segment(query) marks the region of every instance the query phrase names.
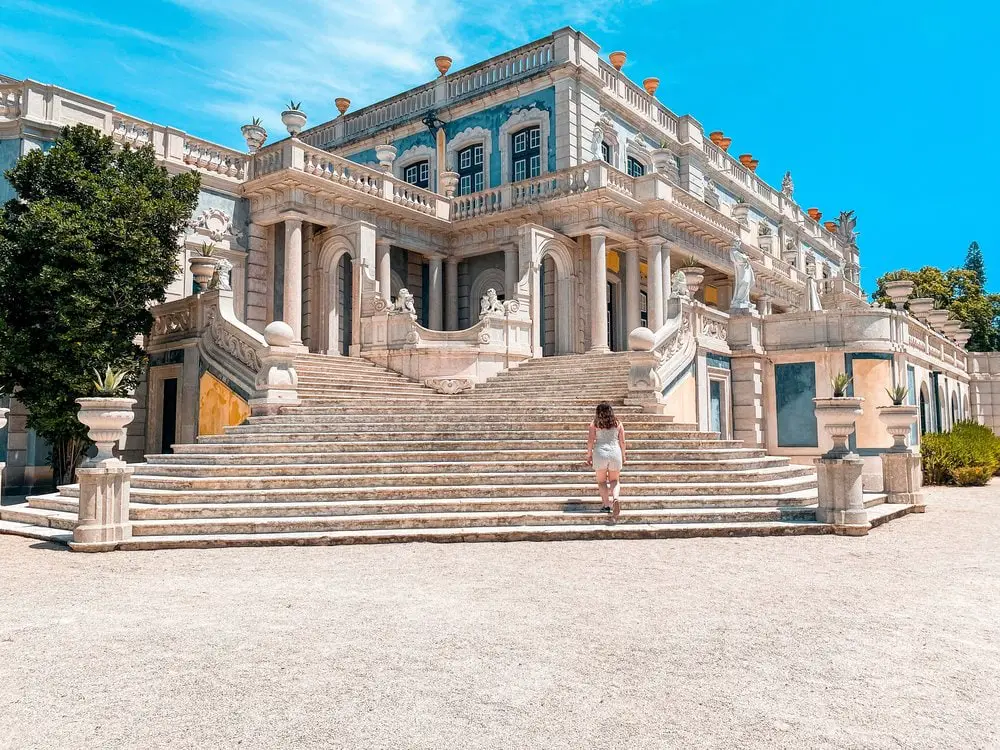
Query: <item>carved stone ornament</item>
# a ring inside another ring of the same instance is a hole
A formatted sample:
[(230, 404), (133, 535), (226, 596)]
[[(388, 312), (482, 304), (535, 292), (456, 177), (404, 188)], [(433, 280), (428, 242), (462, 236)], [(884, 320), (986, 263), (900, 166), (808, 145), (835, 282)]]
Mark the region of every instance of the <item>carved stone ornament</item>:
[(690, 295), (688, 291), (686, 280), (686, 276), (683, 271), (678, 270), (671, 276), (671, 295), (675, 297), (688, 298)]
[(377, 293), (373, 295), (371, 303), (372, 309), (375, 313), (384, 313), (389, 310), (392, 306), (389, 300)]
[(231, 280), (231, 274), (233, 267), (232, 263), (225, 258), (220, 258), (218, 262), (214, 273), (209, 285), (209, 289), (213, 290), (232, 291)]
[(209, 312), (207, 321), (212, 341), (218, 348), (227, 353), (246, 366), (256, 375), (262, 368), (262, 363), (253, 345), (240, 339), (227, 328), (216, 308), (212, 308)]
[(721, 321), (704, 317), (702, 321), (702, 334), (708, 337), (723, 341), (727, 340), (728, 333), (726, 325)]
[(407, 288), (400, 289), (392, 309), (392, 312), (396, 314), (407, 314), (415, 316), (416, 314), (413, 295), (409, 292)]
[(480, 344), (490, 344), (491, 338), (489, 331), (482, 331), (479, 335), (479, 340)]
[(231, 216), (223, 210), (216, 208), (205, 208), (199, 216), (193, 218), (188, 224), (194, 233), (209, 237), (213, 241), (220, 241), (229, 236), (235, 236)]
[(474, 381), (469, 378), (429, 378), (424, 381), (425, 385), (440, 393), (448, 395), (451, 395), (474, 390)]
[(154, 336), (161, 336), (173, 333), (190, 330), (191, 326), (191, 316), (189, 310), (180, 310), (180, 311), (168, 313), (164, 315), (160, 315), (155, 318), (151, 333)]
[(857, 222), (854, 211), (842, 211), (839, 215), (836, 236), (841, 240), (848, 245), (855, 245), (857, 234), (855, 227)]
[(790, 171), (786, 171), (782, 181), (782, 185), (781, 190), (782, 194), (791, 199), (794, 193), (794, 183)]
[(490, 315), (504, 315), (504, 306), (499, 299), (495, 289), (489, 288), (481, 299), (480, 319)]
[(416, 331), (411, 331), (407, 333), (405, 340), (407, 344), (415, 345), (419, 343), (420, 339), (419, 333)]
[(509, 300), (504, 302), (503, 305), (505, 311), (510, 314), (517, 314), (520, 310), (520, 304), (518, 300), (514, 299), (515, 300)]

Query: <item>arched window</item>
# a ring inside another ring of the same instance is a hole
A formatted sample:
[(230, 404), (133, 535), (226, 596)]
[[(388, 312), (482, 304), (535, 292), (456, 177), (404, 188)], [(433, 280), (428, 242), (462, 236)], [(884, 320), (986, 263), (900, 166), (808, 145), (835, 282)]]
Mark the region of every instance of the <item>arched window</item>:
[(511, 165), (512, 170), (511, 180), (516, 182), (525, 179), (539, 176), (541, 172), (541, 154), (540, 145), (541, 135), (539, 126), (530, 126), (511, 135), (512, 156)]
[(628, 175), (632, 177), (642, 177), (645, 173), (645, 165), (634, 157), (628, 156), (626, 160), (626, 170)]

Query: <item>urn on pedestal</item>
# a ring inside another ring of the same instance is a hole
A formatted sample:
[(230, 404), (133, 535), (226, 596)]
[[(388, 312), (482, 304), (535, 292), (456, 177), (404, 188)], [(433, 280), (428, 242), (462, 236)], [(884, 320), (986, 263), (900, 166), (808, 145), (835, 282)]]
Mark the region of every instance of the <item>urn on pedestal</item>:
[(267, 139), (267, 131), (261, 124), (261, 118), (255, 116), (250, 123), (242, 126), (241, 131), (246, 141), (249, 153), (253, 154), (257, 152)]
[(109, 366), (103, 374), (95, 370), (97, 379), (93, 382), (97, 396), (79, 398), (75, 401), (80, 407), (77, 417), (80, 422), (88, 427), (88, 435), (98, 448), (98, 454), (84, 462), (84, 467), (93, 467), (108, 459), (114, 459), (112, 448), (115, 443), (121, 441), (125, 435), (125, 429), (134, 419), (133, 407), (136, 403), (136, 399), (119, 395), (129, 374), (127, 370), (115, 370)]
[(375, 147), (375, 152), (381, 168), (387, 172), (391, 171), (392, 164), (397, 154), (397, 148), (389, 144), (383, 144)]
[(206, 243), (196, 250), (190, 259), (190, 269), (195, 280), (199, 285), (201, 291), (206, 291), (218, 265), (218, 258), (214, 257), (216, 246), (212, 243)]
[(832, 380), (833, 396), (826, 398), (814, 398), (813, 402), (819, 427), (829, 435), (833, 442), (833, 447), (823, 455), (823, 458), (834, 459), (854, 456), (848, 445), (849, 436), (854, 433), (857, 419), (862, 413), (863, 398), (845, 395), (852, 380), (845, 373), (840, 373)]
[(908, 301), (908, 306), (910, 313), (919, 319), (924, 320), (929, 312), (933, 311), (935, 299), (931, 298), (913, 298)]
[(897, 280), (884, 282), (884, 290), (891, 300), (896, 309), (903, 309), (914, 288), (914, 282), (911, 280)]
[(450, 171), (445, 171), (440, 173), (439, 178), (439, 183), (441, 191), (446, 197), (454, 197), (458, 184), (460, 176), (458, 172)]
[(692, 256), (685, 260), (685, 265), (678, 270), (684, 274), (685, 284), (689, 294), (693, 299), (704, 280), (705, 269), (697, 265), (697, 259)]
[(300, 110), (301, 102), (291, 101), (287, 109), (281, 113), (281, 117), (282, 121), (289, 133), (293, 138), (297, 136), (304, 126), (307, 120), (307, 114)]

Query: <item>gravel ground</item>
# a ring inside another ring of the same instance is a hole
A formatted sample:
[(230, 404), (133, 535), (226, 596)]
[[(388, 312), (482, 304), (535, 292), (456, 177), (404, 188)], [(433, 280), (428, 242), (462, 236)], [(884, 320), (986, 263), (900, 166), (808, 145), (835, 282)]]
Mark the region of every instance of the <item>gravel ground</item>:
[(892, 522), (862, 539), (825, 537), (162, 551), (92, 555), (74, 554), (30, 540), (0, 536), (0, 748), (35, 748), (961, 748), (1000, 748), (1000, 484), (988, 489), (931, 491), (927, 513)]

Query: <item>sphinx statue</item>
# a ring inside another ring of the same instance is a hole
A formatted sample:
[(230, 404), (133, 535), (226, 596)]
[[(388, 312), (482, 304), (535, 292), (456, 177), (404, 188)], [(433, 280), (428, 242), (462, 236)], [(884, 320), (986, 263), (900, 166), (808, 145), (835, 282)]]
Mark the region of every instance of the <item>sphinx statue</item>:
[(504, 309), (503, 303), (499, 300), (495, 289), (489, 288), (481, 299), (480, 319), (488, 315), (504, 315)]

